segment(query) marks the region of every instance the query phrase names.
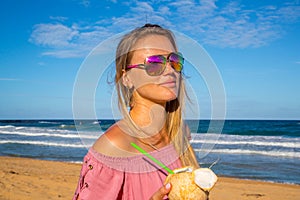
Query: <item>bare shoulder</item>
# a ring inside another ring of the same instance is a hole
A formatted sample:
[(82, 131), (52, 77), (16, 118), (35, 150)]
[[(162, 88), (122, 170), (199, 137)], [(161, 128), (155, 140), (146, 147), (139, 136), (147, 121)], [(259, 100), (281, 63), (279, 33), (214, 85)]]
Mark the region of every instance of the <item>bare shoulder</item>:
[(130, 155), (130, 143), (132, 138), (128, 134), (124, 133), (117, 123), (116, 123), (110, 127), (104, 134), (100, 136), (94, 144), (93, 149), (100, 153), (101, 153), (108, 156), (128, 156), (128, 152)]

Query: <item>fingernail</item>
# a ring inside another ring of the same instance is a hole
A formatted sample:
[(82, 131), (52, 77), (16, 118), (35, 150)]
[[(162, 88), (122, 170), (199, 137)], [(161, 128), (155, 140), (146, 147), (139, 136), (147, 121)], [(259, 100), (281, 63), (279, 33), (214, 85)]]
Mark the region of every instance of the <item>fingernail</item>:
[(171, 186), (170, 183), (167, 183), (165, 186), (166, 189), (169, 190)]

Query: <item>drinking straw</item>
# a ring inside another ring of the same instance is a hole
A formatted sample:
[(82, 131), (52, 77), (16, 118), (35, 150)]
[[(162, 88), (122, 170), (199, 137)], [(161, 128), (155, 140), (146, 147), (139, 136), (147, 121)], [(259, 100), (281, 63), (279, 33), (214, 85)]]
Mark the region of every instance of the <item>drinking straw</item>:
[(131, 142), (131, 145), (139, 151), (150, 159), (158, 165), (164, 169), (171, 174), (174, 174), (174, 172), (162, 163), (156, 159), (147, 152), (137, 145), (135, 143)]

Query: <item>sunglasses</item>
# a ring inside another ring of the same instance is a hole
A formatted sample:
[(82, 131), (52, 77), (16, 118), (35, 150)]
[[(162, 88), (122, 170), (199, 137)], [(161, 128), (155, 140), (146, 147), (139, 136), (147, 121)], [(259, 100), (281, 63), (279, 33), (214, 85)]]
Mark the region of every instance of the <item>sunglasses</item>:
[(158, 76), (162, 74), (165, 71), (167, 62), (169, 62), (172, 68), (177, 72), (181, 72), (183, 67), (184, 61), (184, 59), (181, 53), (177, 52), (178, 53), (172, 52), (171, 53), (167, 55), (167, 57), (164, 56), (166, 55), (152, 55), (145, 58), (144, 64), (136, 64), (127, 66), (126, 70), (127, 69), (130, 69), (135, 68), (147, 70), (146, 71), (149, 76)]

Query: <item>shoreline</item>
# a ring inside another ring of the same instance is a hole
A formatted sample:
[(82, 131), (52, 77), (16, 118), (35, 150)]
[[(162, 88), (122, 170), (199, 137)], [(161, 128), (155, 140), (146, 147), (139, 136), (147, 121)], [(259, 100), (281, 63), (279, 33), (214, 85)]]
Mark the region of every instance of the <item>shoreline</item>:
[[(81, 167), (81, 163), (76, 163), (57, 161), (40, 160), (31, 158), (13, 157), (0, 156), (0, 178), (0, 185), (1, 189), (0, 194), (0, 199), (7, 200), (11, 199), (15, 200), (22, 199), (71, 199), (75, 191), (79, 177)], [(275, 200), (280, 200), (284, 199), (295, 200), (300, 196), (300, 185), (294, 184), (281, 183), (257, 180), (241, 179), (230, 177), (221, 176), (215, 186), (210, 193), (210, 200), (228, 199), (247, 200), (255, 199), (264, 200), (270, 199)]]
[(223, 175), (218, 175), (218, 177), (221, 177), (223, 179), (235, 179), (243, 181), (251, 181), (264, 183), (275, 184), (287, 185), (291, 185), (300, 186), (300, 184), (294, 183), (275, 181), (264, 180), (258, 179), (251, 179), (236, 177), (229, 176)]

